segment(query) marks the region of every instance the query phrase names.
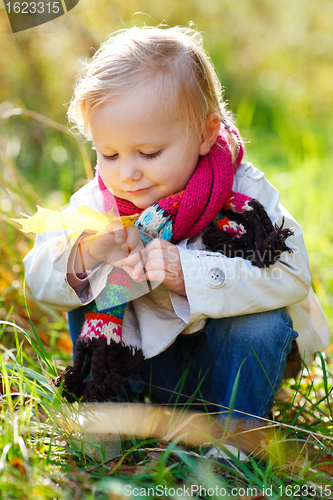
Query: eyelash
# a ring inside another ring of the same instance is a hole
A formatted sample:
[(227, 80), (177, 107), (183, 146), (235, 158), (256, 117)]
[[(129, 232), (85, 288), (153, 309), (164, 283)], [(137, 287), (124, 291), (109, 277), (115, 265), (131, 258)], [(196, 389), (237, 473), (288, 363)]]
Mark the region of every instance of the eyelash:
[(110, 155), (110, 156), (102, 154), (103, 158), (106, 160), (112, 160), (116, 159), (118, 155), (117, 154), (115, 155)]
[(153, 153), (147, 154), (143, 153), (139, 153), (143, 156), (148, 159), (157, 157), (158, 156), (162, 153), (163, 150), (158, 150), (160, 151), (157, 151)]
[[(155, 158), (161, 154), (163, 150), (160, 150), (153, 153), (147, 154), (140, 152), (140, 155), (147, 159), (151, 159)], [(106, 155), (102, 154), (103, 158), (107, 160), (115, 160), (118, 156), (118, 154), (112, 155)]]

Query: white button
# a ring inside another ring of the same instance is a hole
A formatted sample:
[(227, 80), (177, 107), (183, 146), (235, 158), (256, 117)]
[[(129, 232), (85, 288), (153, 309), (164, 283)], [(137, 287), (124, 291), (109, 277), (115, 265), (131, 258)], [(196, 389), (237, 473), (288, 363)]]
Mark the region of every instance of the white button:
[(64, 242), (62, 241), (58, 241), (55, 246), (53, 252), (54, 257), (56, 262), (60, 259), (64, 252), (66, 248), (66, 246)]
[(212, 288), (217, 288), (222, 286), (225, 280), (225, 275), (222, 269), (218, 268), (213, 268), (209, 270), (208, 270), (205, 275), (205, 280), (208, 285)]

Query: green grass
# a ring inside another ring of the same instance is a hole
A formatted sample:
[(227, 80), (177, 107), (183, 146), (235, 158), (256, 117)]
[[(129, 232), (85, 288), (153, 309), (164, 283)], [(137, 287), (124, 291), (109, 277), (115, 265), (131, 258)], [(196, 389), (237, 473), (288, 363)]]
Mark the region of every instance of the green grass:
[(290, 491), (317, 491), (317, 499), (326, 486), (330, 490), (331, 479), (319, 470), (322, 459), (332, 453), (332, 402), (331, 398), (333, 369), (319, 354), (312, 372), (316, 377), (308, 377), (308, 370), (296, 381), (285, 386), (284, 391), (290, 393), (274, 407), (274, 419), (270, 423), (274, 432), (267, 448), (275, 459), (271, 458), (266, 462), (243, 464), (235, 460), (238, 469), (222, 466), (203, 456), (200, 449), (189, 449), (172, 442), (163, 444), (152, 439), (128, 439), (120, 443), (117, 436), (112, 436), (108, 442), (82, 440), (77, 425), (77, 404), (72, 407), (65, 403), (55, 391), (51, 381), (54, 374), (52, 350), (41, 349), (33, 331), (23, 331), (12, 322), (1, 322), (0, 327), (13, 337), (15, 348), (6, 348), (3, 344), (1, 351), (2, 394), (0, 402), (0, 491), (3, 499), (69, 498), (108, 499), (132, 492), (134, 488), (155, 490), (156, 498), (162, 492), (171, 492), (189, 487), (197, 497), (197, 487), (206, 488), (201, 493), (203, 498), (218, 497), (220, 492), (232, 495), (238, 488), (240, 496), (256, 490), (259, 494), (264, 489), (269, 492), (271, 498), (282, 498), (281, 492), (289, 485)]
[(205, 46), (212, 56), (242, 135), (247, 141), (247, 159), (253, 162), (280, 191), (281, 201), (302, 226), (308, 250), (314, 287), (332, 326), (333, 310), (333, 267), (332, 263), (333, 207), (332, 189), (333, 185), (331, 123), (333, 73), (331, 60), (332, 6), (329, 0), (274, 3), (268, 0), (218, 0), (214, 2), (168, 2), (99, 0), (100, 9), (91, 8), (83, 1), (70, 14), (53, 22), (54, 31), (30, 30), (11, 36), (4, 11), (0, 9), (0, 25), (6, 49), (1, 51), (0, 126), (0, 359), (1, 366), (0, 427), (0, 499), (102, 499), (121, 499), (134, 487), (140, 497), (147, 488), (154, 488), (157, 496), (177, 496), (177, 488), (193, 488), (193, 496), (198, 497), (197, 484), (211, 491), (201, 492), (201, 497), (221, 498), (225, 488), (226, 498), (253, 497), (265, 488), (267, 498), (306, 498), (333, 498), (332, 390), (333, 384), (332, 348), (323, 357), (319, 354), (311, 367), (304, 367), (301, 375), (284, 383), (277, 396), (272, 415), (272, 435), (266, 446), (272, 457), (267, 463), (238, 464), (238, 469), (224, 467), (203, 456), (203, 450), (186, 448), (175, 441), (168, 443), (150, 439), (112, 437), (105, 442), (93, 437), (81, 438), (78, 422), (78, 405), (71, 407), (61, 399), (51, 383), (57, 369), (63, 369), (71, 361), (71, 348), (64, 314), (35, 303), (28, 289), (24, 295), (23, 257), (33, 245), (33, 236), (20, 232), (12, 219), (23, 213), (33, 215), (36, 204), (54, 209), (69, 202), (69, 197), (87, 178), (95, 155), (88, 146), (67, 132), (64, 103), (69, 103), (78, 59), (84, 59), (114, 30), (137, 23), (159, 23), (164, 17), (169, 24), (186, 24), (192, 19), (204, 33)]

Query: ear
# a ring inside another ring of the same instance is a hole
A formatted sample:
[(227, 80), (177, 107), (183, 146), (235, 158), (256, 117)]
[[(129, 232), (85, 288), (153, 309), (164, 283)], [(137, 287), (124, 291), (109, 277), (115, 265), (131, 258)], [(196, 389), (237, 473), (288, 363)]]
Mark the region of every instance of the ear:
[(203, 139), (200, 145), (199, 150), (199, 156), (203, 156), (207, 155), (210, 151), (218, 136), (220, 130), (221, 124), (221, 120), (216, 113), (212, 113), (207, 119), (205, 123), (203, 133), (202, 135)]

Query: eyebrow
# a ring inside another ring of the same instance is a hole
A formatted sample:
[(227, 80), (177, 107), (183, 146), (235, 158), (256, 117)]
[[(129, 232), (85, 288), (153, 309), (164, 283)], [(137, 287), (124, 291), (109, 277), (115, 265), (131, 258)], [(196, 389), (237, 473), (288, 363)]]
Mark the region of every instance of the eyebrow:
[(146, 141), (133, 141), (133, 145), (137, 147), (140, 146), (155, 146), (157, 144), (162, 144), (162, 142), (166, 142), (162, 139), (158, 141), (157, 140), (152, 142)]
[[(150, 142), (139, 142), (133, 141), (132, 146), (137, 148), (142, 147), (160, 147), (164, 146), (165, 142), (166, 141), (160, 140), (162, 141)], [(117, 149), (113, 147), (108, 145), (98, 144), (93, 143), (93, 147), (95, 148), (102, 149), (115, 149), (113, 150)]]

